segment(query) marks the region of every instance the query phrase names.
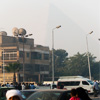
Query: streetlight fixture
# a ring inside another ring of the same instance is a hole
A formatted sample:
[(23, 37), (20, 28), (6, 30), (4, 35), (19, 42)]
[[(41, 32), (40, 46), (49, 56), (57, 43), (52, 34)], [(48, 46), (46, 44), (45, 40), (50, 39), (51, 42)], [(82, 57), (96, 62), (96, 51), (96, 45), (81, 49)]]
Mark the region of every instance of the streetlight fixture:
[(3, 62), (3, 84), (5, 84), (5, 70), (4, 59), (4, 49), (2, 50)]
[(23, 42), (23, 82), (25, 82), (25, 55), (24, 44), (25, 40), (24, 42), (26, 36), (27, 37), (28, 37), (32, 35), (33, 34), (27, 34), (29, 35), (24, 35), (22, 36)]
[(87, 37), (88, 35), (93, 33), (93, 31), (90, 32), (90, 33), (86, 35), (86, 41), (87, 47), (87, 51), (88, 63), (89, 73), (89, 77), (91, 81), (91, 75), (90, 64), (89, 55), (88, 42), (88, 38)]
[(62, 26), (60, 25), (52, 29), (52, 81), (54, 85), (54, 30), (60, 28)]
[(22, 28), (20, 28), (19, 31), (19, 35), (21, 35), (23, 42), (23, 82), (25, 82), (25, 63), (24, 65), (25, 61), (25, 57), (24, 48), (24, 43), (25, 37), (28, 37), (32, 35), (33, 34), (30, 34), (26, 35), (26, 30)]

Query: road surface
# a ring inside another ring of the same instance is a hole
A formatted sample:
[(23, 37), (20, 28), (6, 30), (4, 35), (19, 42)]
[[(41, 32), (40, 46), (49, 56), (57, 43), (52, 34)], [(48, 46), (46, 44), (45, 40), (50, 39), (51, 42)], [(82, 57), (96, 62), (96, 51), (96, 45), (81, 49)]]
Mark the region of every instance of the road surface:
[(92, 95), (90, 95), (90, 98), (93, 100), (100, 100), (100, 95), (97, 96), (99, 97), (95, 97)]

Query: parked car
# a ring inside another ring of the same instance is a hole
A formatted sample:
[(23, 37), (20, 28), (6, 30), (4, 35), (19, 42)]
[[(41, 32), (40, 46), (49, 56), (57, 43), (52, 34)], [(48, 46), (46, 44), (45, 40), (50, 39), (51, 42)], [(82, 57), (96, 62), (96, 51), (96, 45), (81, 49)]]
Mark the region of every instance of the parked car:
[(20, 90), (22, 95), (22, 98), (25, 100), (33, 93), (39, 91), (43, 90), (44, 89), (50, 89), (50, 87), (48, 86), (38, 86), (34, 89), (30, 89)]
[(24, 90), (20, 90), (22, 95), (22, 98), (25, 100), (33, 93), (39, 90), (37, 89), (26, 89)]
[(13, 87), (0, 87), (0, 100), (5, 100), (6, 99), (6, 95), (5, 97), (7, 91), (15, 88)]
[(50, 89), (48, 90), (39, 90), (29, 96), (26, 100), (69, 100), (70, 96), (70, 91), (68, 91), (64, 89)]

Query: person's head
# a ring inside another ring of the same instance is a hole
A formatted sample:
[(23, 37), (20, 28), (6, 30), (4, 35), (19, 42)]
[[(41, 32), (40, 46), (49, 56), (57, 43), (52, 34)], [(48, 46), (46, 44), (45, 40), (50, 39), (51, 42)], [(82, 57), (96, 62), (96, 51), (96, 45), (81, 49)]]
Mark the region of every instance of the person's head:
[(96, 82), (96, 80), (93, 81)]
[(73, 89), (72, 88), (71, 93), (72, 98), (74, 96), (75, 98), (76, 94), (76, 89)]
[(19, 90), (8, 90), (6, 94), (6, 96), (7, 100), (22, 100), (22, 98), (21, 94)]
[(87, 93), (87, 91), (81, 87), (78, 87), (76, 90), (79, 98), (83, 99), (84, 100), (91, 100)]
[(13, 83), (10, 84), (13, 85)]
[(28, 85), (28, 83), (25, 84)]
[(22, 85), (25, 85), (25, 83), (22, 83)]
[(17, 96), (13, 96), (8, 99), (9, 100), (19, 100), (21, 99)]

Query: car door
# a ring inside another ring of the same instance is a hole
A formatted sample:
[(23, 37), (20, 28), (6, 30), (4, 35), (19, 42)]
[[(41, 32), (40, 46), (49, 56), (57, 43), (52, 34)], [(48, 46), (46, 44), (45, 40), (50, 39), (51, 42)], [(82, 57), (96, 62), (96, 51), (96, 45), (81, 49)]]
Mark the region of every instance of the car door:
[(88, 91), (90, 90), (89, 85), (90, 84), (86, 81), (82, 81), (82, 86), (80, 86)]
[(69, 100), (71, 97), (69, 90), (68, 92), (66, 91), (62, 93), (58, 100)]

